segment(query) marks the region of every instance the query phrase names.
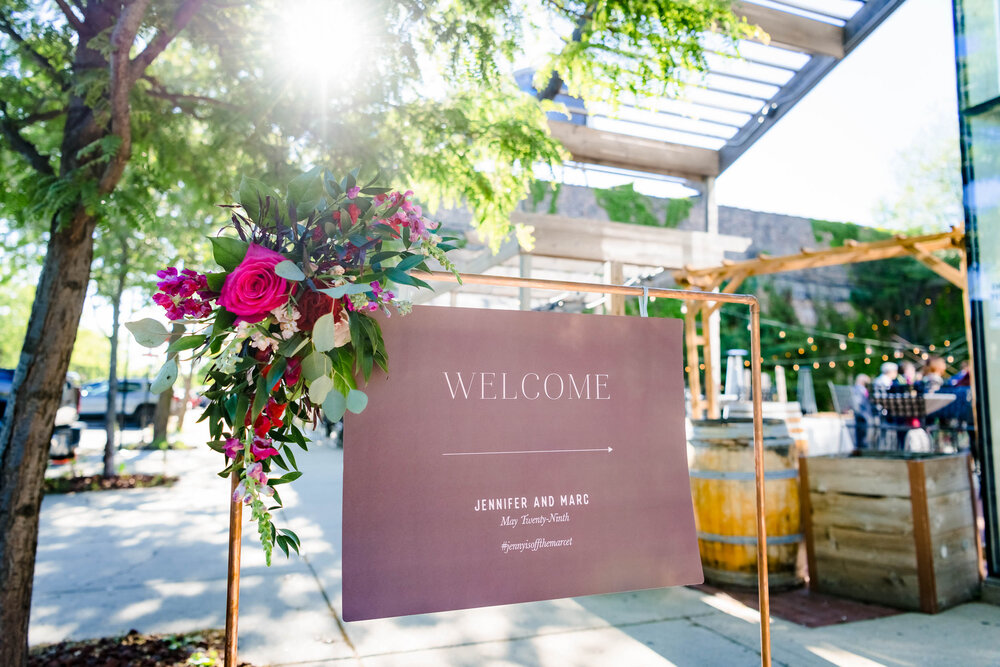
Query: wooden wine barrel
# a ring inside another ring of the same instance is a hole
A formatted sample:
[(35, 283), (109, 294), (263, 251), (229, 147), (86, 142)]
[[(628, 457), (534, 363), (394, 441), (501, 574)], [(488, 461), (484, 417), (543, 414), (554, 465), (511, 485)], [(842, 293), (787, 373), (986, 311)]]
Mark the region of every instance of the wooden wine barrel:
[[(700, 552), (706, 580), (711, 583), (752, 587), (757, 586), (757, 552), (752, 419), (728, 419), (724, 420), (694, 420), (689, 452), (690, 477)], [(764, 419), (765, 506), (769, 584), (772, 588), (790, 587), (803, 581), (797, 573), (798, 551), (803, 538), (801, 531), (796, 447), (783, 420)]]
[[(786, 423), (788, 430), (788, 434), (795, 442), (799, 457), (808, 455), (808, 440), (800, 404), (796, 402), (782, 402), (764, 401), (762, 405), (764, 419), (780, 419)], [(727, 419), (753, 419), (753, 404), (749, 401), (732, 402), (727, 406), (724, 415)]]

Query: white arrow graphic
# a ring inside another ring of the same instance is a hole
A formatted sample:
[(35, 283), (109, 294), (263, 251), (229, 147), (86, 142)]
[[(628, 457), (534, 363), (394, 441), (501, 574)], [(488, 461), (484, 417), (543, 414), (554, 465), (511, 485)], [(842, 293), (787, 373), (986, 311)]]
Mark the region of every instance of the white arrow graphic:
[(483, 455), (500, 455), (523, 454), (560, 453), (597, 452), (602, 452), (611, 453), (614, 449), (609, 446), (605, 448), (573, 449), (537, 450), (505, 451), (483, 452), (459, 452), (443, 453), (442, 456), (460, 456)]

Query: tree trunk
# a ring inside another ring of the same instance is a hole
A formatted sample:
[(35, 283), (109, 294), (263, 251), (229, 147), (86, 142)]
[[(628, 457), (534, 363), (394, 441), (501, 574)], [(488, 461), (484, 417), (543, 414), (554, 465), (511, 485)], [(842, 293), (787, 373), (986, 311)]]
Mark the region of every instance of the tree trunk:
[(43, 482), (51, 436), (86, 294), (92, 256), (95, 219), (80, 207), (65, 227), (53, 226), (18, 366), (16, 370), (0, 437), (0, 597), (0, 665), (22, 665), (27, 661), (27, 636)]
[(193, 380), (196, 370), (196, 360), (191, 360), (190, 368), (185, 378), (184, 387), (184, 400), (180, 408), (176, 427), (178, 432), (182, 431), (186, 414), (191, 396), (193, 384)]
[[(110, 337), (110, 356), (108, 390), (105, 424), (106, 440), (103, 464), (103, 476), (107, 478), (115, 475), (115, 459), (117, 424), (118, 369), (119, 327), (122, 296), (126, 281), (128, 270), (127, 240), (121, 239), (121, 260), (118, 271), (117, 281), (112, 299), (112, 327)], [(125, 414), (125, 406), (123, 401), (122, 413)]]
[[(152, 442), (154, 445), (166, 441), (170, 414), (172, 405), (173, 393), (172, 389), (167, 389), (159, 394), (154, 415)], [(179, 323), (174, 323), (168, 341), (168, 345), (173, 343), (184, 333), (185, 329), (184, 325)]]

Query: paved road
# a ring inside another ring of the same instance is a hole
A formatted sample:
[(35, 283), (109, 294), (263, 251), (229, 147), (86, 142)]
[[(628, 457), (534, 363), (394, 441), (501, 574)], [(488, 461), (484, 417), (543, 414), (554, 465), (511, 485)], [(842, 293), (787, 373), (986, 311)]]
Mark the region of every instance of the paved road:
[[(240, 657), (258, 664), (387, 667), (405, 665), (509, 665), (580, 666), (759, 665), (759, 627), (756, 613), (724, 594), (710, 595), (684, 588), (579, 598), (343, 624), (339, 623), (342, 452), (329, 444), (315, 446), (297, 459), (307, 474), (282, 493), (287, 506), (284, 521), (303, 538), (304, 557), (287, 560), (279, 554), (273, 567), (266, 569), (252, 526), (245, 526), (240, 632)], [(191, 451), (121, 452), (129, 471), (174, 473), (182, 478), (175, 487), (45, 497), (43, 505), (30, 634), (32, 644), (123, 633), (131, 628), (146, 632), (180, 632), (224, 625), (228, 496), (228, 482), (213, 475), (222, 457), (202, 446)], [(772, 625), (775, 665), (962, 665), (1000, 665), (1000, 608), (977, 603), (964, 605), (935, 616), (909, 614), (812, 630), (776, 619)], [(99, 469), (103, 437), (87, 434), (80, 470)], [(183, 437), (192, 444), (205, 441), (203, 432), (192, 428)]]

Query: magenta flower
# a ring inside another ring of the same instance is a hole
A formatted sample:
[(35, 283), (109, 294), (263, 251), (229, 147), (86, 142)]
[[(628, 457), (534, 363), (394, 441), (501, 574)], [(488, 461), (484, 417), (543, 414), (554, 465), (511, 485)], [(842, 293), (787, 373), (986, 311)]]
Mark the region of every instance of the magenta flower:
[(250, 503), (252, 499), (245, 482), (241, 481), (233, 493), (232, 498), (233, 502), (237, 503), (242, 502), (248, 504)]
[[(243, 261), (225, 279), (218, 301), (228, 311), (238, 316), (240, 320), (252, 323), (261, 321), (273, 310), (287, 303), (290, 291), (288, 281), (274, 273), (274, 267), (286, 259), (281, 254), (251, 242)], [(296, 288), (293, 284), (291, 292)]]
[(258, 484), (262, 486), (266, 485), (268, 477), (264, 471), (261, 462), (256, 462), (251, 464), (247, 470), (247, 478), (255, 480)]
[(260, 461), (279, 454), (278, 450), (273, 447), (273, 441), (269, 438), (259, 436), (255, 435), (251, 444), (251, 453), (256, 461)]
[(350, 199), (355, 199), (360, 192), (361, 188), (360, 186), (355, 186), (347, 190), (347, 197)]
[(154, 301), (166, 310), (167, 317), (171, 320), (179, 320), (187, 317), (198, 319), (207, 317), (212, 311), (212, 305), (208, 302), (216, 297), (215, 293), (209, 290), (206, 276), (189, 269), (178, 272), (174, 266), (157, 272), (157, 276), (162, 279), (157, 285), (160, 291), (152, 297)]
[(231, 459), (236, 459), (238, 452), (242, 451), (244, 447), (241, 441), (235, 438), (227, 438), (224, 448), (226, 456)]

